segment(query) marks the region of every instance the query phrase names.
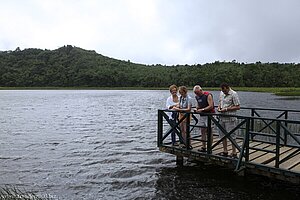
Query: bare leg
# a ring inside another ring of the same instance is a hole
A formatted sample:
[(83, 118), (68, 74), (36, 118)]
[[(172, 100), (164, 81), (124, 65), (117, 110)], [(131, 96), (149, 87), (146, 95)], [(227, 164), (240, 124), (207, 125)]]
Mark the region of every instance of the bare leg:
[(232, 142), (232, 154), (235, 155), (237, 154), (236, 149), (236, 148)]
[(207, 128), (201, 128), (201, 134), (202, 144), (203, 148), (206, 148), (206, 141), (205, 143), (207, 136)]
[(186, 145), (186, 127), (185, 123), (181, 123), (180, 128), (181, 126), (181, 131), (183, 139), (183, 141)]
[(223, 151), (224, 153), (228, 153), (227, 146), (227, 139), (225, 139), (227, 138), (223, 139), (222, 144), (223, 142)]

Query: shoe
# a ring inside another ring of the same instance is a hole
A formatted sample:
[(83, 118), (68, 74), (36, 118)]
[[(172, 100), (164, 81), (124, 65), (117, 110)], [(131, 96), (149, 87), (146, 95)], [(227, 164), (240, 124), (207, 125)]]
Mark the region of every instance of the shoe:
[(199, 149), (197, 150), (200, 152), (206, 152), (206, 148), (202, 147)]
[(224, 157), (228, 157), (228, 152), (223, 152), (216, 154)]
[(235, 154), (231, 154), (230, 157), (235, 159), (239, 158), (238, 157), (236, 153)]
[[(184, 145), (182, 145), (181, 148), (185, 149), (188, 148)], [(189, 146), (189, 150), (193, 149), (193, 147), (191, 146)]]

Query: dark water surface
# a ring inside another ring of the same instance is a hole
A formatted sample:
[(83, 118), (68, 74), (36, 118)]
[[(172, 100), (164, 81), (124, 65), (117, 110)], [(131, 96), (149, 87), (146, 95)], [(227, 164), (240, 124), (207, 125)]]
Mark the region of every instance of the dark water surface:
[[(118, 91), (78, 90), (56, 91), (52, 90), (32, 91), (0, 91), (0, 188), (8, 185), (34, 192), (41, 196), (48, 195), (54, 199), (285, 199), (296, 199), (300, 196), (298, 187), (272, 182), (264, 178), (250, 177), (238, 177), (231, 172), (217, 167), (188, 164), (184, 167), (176, 167), (174, 156), (159, 152), (156, 146), (157, 116), (157, 109), (164, 108), (166, 99), (169, 95), (168, 91)], [(239, 92), (243, 106), (300, 109), (300, 99), (286, 100), (267, 93)], [(215, 102), (219, 92), (214, 92)]]

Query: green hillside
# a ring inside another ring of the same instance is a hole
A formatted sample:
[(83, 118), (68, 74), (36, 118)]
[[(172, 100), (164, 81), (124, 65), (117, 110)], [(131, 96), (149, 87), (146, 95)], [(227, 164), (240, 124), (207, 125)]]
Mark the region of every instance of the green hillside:
[(300, 68), (299, 64), (289, 63), (252, 63), (248, 64), (234, 62), (221, 62), (217, 61), (213, 63), (190, 65), (180, 65), (172, 66), (136, 64), (129, 61), (123, 61), (107, 57), (92, 51), (83, 49), (69, 45), (53, 50), (29, 49), (20, 50), (18, 47), (15, 51), (0, 51), (0, 87), (167, 87), (172, 84), (191, 86), (198, 83), (206, 87), (218, 87), (221, 82), (228, 82), (234, 86), (245, 87), (300, 87)]

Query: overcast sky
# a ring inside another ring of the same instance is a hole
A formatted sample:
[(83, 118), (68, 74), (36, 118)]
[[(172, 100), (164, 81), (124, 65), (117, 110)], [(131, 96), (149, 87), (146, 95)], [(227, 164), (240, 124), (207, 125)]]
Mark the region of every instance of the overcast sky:
[(26, 48), (56, 49), (64, 45), (72, 45), (86, 49), (95, 51), (100, 54), (118, 59), (145, 64), (163, 64), (167, 65), (209, 63), (216, 61), (233, 61), (249, 63), (258, 61), (265, 62), (300, 62), (300, 0), (0, 0), (0, 50), (15, 50), (18, 46), (22, 50)]

